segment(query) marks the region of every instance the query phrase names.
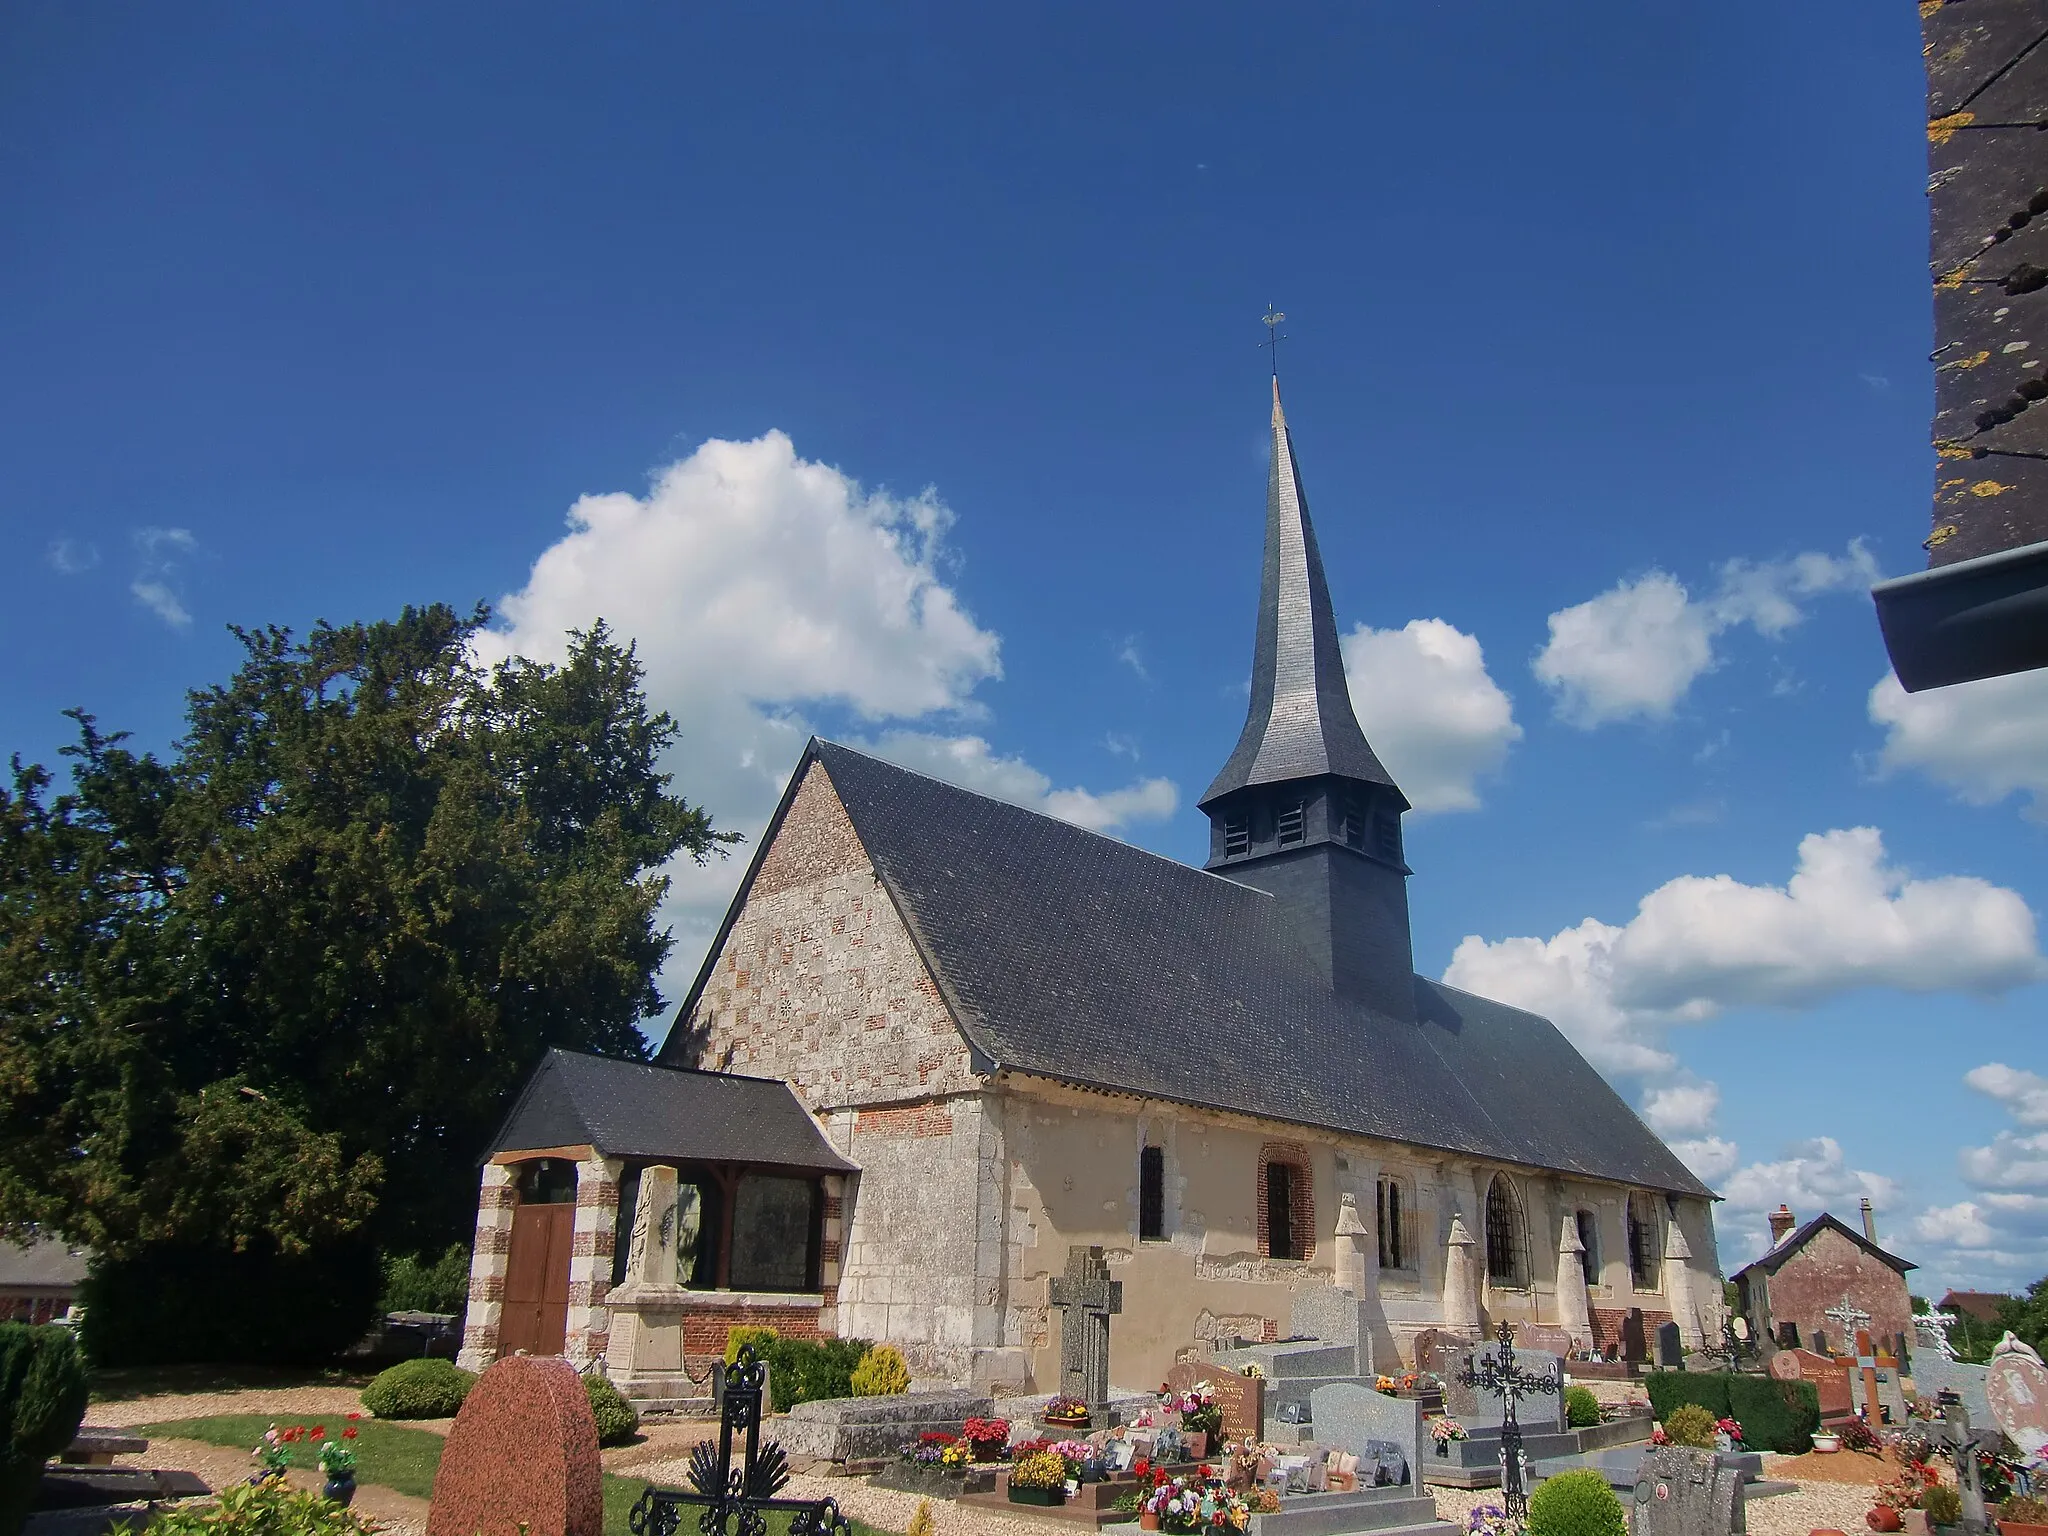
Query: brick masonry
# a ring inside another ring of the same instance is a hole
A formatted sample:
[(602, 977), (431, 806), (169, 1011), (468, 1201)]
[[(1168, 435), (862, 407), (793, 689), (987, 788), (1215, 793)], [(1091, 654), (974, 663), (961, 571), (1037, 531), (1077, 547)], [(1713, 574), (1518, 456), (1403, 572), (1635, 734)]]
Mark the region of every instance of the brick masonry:
[(1317, 1244), (1312, 1160), (1306, 1147), (1297, 1142), (1267, 1141), (1262, 1144), (1259, 1154), (1256, 1191), (1258, 1250), (1261, 1257), (1272, 1258), (1269, 1213), (1269, 1168), (1277, 1162), (1291, 1169), (1290, 1196), (1287, 1203), (1290, 1229), (1303, 1261), (1313, 1261)]

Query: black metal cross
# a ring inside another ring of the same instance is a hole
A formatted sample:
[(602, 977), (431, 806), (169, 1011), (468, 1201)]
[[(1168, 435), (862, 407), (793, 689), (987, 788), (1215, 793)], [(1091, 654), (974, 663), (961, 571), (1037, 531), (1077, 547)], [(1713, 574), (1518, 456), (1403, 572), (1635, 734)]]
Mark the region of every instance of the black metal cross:
[(1522, 1438), (1515, 1405), (1522, 1396), (1558, 1393), (1561, 1384), (1554, 1375), (1539, 1375), (1519, 1369), (1515, 1362), (1512, 1325), (1503, 1320), (1496, 1329), (1497, 1349), (1491, 1354), (1476, 1354), (1459, 1375), (1463, 1385), (1500, 1396), (1503, 1406), (1501, 1442), (1503, 1509), (1510, 1521), (1525, 1522), (1527, 1515), (1526, 1468)]
[(1268, 339), (1260, 344), (1268, 349), (1271, 355), (1272, 369), (1273, 376), (1277, 379), (1277, 349), (1279, 341), (1285, 339), (1285, 335), (1278, 330), (1278, 326), (1286, 320), (1286, 314), (1278, 311), (1269, 303), (1268, 310), (1262, 318), (1268, 329)]
[[(766, 1536), (765, 1510), (791, 1511), (790, 1536), (850, 1536), (850, 1524), (831, 1497), (813, 1501), (776, 1499), (790, 1475), (785, 1455), (776, 1441), (759, 1442), (765, 1371), (750, 1346), (742, 1345), (734, 1362), (724, 1367), (719, 1441), (715, 1449), (709, 1441), (699, 1442), (691, 1456), (689, 1479), (693, 1491), (647, 1487), (628, 1517), (633, 1536), (677, 1536), (686, 1504), (704, 1509), (696, 1523), (701, 1536)], [(732, 1467), (734, 1435), (744, 1434), (743, 1467)]]

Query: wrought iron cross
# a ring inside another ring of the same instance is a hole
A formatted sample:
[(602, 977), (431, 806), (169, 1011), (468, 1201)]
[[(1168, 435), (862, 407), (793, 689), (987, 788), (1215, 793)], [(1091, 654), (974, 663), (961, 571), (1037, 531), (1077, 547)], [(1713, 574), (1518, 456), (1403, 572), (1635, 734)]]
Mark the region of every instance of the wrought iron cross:
[(1512, 1324), (1502, 1321), (1496, 1330), (1497, 1348), (1492, 1354), (1475, 1354), (1460, 1374), (1460, 1381), (1467, 1386), (1499, 1396), (1502, 1401), (1501, 1452), (1504, 1513), (1511, 1522), (1525, 1522), (1527, 1517), (1526, 1462), (1515, 1403), (1523, 1396), (1554, 1394), (1561, 1389), (1556, 1375), (1527, 1372), (1515, 1365)]
[[(700, 1506), (703, 1511), (696, 1523), (700, 1536), (766, 1536), (766, 1511), (790, 1511), (789, 1536), (850, 1536), (850, 1524), (831, 1497), (813, 1501), (776, 1499), (790, 1475), (785, 1455), (776, 1441), (759, 1442), (765, 1370), (750, 1346), (742, 1345), (734, 1362), (724, 1368), (719, 1440), (715, 1449), (710, 1441), (700, 1442), (693, 1451), (688, 1475), (692, 1491), (647, 1487), (627, 1518), (633, 1536), (678, 1536), (684, 1506)], [(732, 1467), (734, 1435), (744, 1435), (743, 1467)]]

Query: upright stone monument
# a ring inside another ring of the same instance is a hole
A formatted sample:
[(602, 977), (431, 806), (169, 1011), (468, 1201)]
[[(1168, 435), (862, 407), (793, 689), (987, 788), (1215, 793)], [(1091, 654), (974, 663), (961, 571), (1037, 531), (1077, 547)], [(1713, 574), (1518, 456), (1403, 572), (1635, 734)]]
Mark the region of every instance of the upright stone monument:
[(1476, 1337), (1481, 1333), (1477, 1272), (1473, 1255), (1474, 1241), (1458, 1213), (1453, 1212), (1448, 1230), (1441, 1327), (1446, 1331)]
[(621, 1388), (640, 1398), (684, 1398), (697, 1393), (685, 1370), (682, 1317), (685, 1295), (679, 1280), (678, 1254), (685, 1214), (680, 1206), (677, 1168), (654, 1164), (641, 1170), (624, 1281), (606, 1297), (610, 1316), (610, 1340), (606, 1355), (608, 1372)]
[(1651, 1449), (1643, 1455), (1629, 1513), (1631, 1536), (1726, 1536), (1747, 1531), (1743, 1472), (1737, 1468), (1718, 1466), (1714, 1453), (1672, 1446)]
[(1110, 1279), (1102, 1246), (1071, 1246), (1066, 1273), (1049, 1281), (1049, 1306), (1061, 1312), (1061, 1393), (1088, 1403), (1092, 1423), (1108, 1424), (1110, 1318), (1121, 1312), (1122, 1284)]
[(600, 1459), (593, 1413), (581, 1377), (567, 1360), (516, 1355), (499, 1360), (477, 1379), (449, 1433), (436, 1474), (427, 1522), (428, 1536), (602, 1536), (603, 1518)]
[(1993, 1419), (2031, 1461), (2048, 1445), (2048, 1371), (2036, 1351), (2008, 1331), (1993, 1352), (1987, 1371), (1986, 1395)]
[(1585, 1249), (1579, 1234), (1574, 1213), (1568, 1210), (1563, 1215), (1558, 1246), (1556, 1291), (1559, 1321), (1572, 1347), (1589, 1350), (1593, 1347), (1589, 1293), (1586, 1283), (1583, 1257)]

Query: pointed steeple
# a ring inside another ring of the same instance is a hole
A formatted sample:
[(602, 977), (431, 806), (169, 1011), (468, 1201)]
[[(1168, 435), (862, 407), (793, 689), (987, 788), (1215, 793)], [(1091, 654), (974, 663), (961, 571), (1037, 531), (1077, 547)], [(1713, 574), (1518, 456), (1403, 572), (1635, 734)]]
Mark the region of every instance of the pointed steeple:
[(1264, 561), (1248, 715), (1236, 748), (1199, 803), (1203, 808), (1249, 786), (1334, 774), (1399, 792), (1359, 727), (1348, 695), (1334, 612), (1275, 376)]
[(1275, 377), (1264, 561), (1249, 710), (1237, 747), (1198, 804), (1213, 823), (1208, 867), (1275, 896), (1277, 914), (1333, 989), (1395, 1018), (1414, 1018), (1414, 980), (1400, 818), (1410, 805), (1372, 750), (1357, 722), (1348, 692), (1333, 609)]

